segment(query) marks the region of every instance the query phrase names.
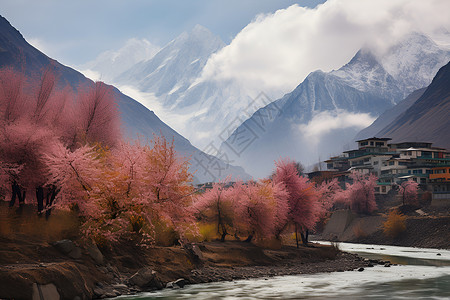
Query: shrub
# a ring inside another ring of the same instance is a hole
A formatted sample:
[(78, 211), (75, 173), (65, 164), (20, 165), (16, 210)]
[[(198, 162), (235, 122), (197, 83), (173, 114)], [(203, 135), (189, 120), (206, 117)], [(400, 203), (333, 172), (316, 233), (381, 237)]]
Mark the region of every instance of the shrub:
[(383, 226), (383, 230), (386, 235), (392, 238), (396, 238), (397, 237), (403, 232), (406, 230), (406, 216), (403, 215), (396, 210), (392, 210), (389, 214), (386, 221), (384, 222)]

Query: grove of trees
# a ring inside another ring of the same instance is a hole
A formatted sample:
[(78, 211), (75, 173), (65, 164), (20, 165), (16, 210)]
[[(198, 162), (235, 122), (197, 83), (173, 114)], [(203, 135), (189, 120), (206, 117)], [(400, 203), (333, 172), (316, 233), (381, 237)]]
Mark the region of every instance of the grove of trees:
[(156, 136), (148, 144), (140, 141), (124, 142), (121, 137), (119, 112), (112, 88), (100, 81), (74, 90), (70, 87), (61, 87), (50, 65), (39, 77), (27, 78), (23, 73), (10, 68), (0, 69), (0, 192), (11, 207), (28, 203), (36, 206), (39, 213), (48, 213), (54, 208), (72, 210), (80, 216), (82, 237), (100, 244), (108, 244), (132, 237), (137, 238), (142, 245), (154, 245), (162, 231), (170, 231), (176, 239), (184, 240), (199, 235), (198, 224), (213, 224), (219, 239), (223, 241), (228, 237), (241, 238), (248, 242), (273, 238), (280, 240), (283, 234), (295, 233), (297, 247), (300, 240), (307, 245), (309, 232), (331, 210), (336, 202), (343, 202), (358, 213), (370, 213), (376, 208), (374, 190), (376, 178), (355, 173), (351, 175), (352, 183), (342, 190), (336, 179), (329, 178), (318, 184), (301, 175), (302, 169), (298, 163), (287, 159), (277, 161), (271, 178), (256, 181), (228, 183), (229, 179), (213, 184), (212, 188), (205, 191), (196, 190), (192, 184), (193, 175), (189, 171), (189, 161), (177, 155), (172, 141)]

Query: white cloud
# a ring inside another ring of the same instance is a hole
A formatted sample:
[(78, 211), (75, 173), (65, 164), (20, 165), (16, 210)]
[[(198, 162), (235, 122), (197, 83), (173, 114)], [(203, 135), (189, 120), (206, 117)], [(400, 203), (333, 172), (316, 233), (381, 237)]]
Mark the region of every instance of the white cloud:
[(178, 132), (183, 132), (188, 121), (199, 112), (195, 112), (188, 114), (177, 114), (164, 107), (161, 103), (162, 100), (155, 96), (154, 93), (143, 92), (134, 87), (126, 85), (116, 85), (121, 92), (126, 95), (136, 100), (147, 108), (155, 113), (162, 121), (171, 127)]
[(338, 110), (334, 111), (325, 111), (317, 113), (313, 116), (312, 120), (306, 124), (295, 125), (303, 137), (314, 145), (320, 142), (324, 136), (337, 129), (353, 129), (360, 130), (370, 125), (375, 119), (374, 117), (367, 113), (353, 113), (342, 110)]
[(450, 19), (445, 12), (450, 10), (450, 1), (432, 0), (427, 1), (419, 0), (331, 0), (313, 9), (306, 8), (294, 5), (271, 14), (261, 15), (243, 29), (229, 45), (211, 57), (204, 70), (202, 80), (214, 79), (221, 80), (236, 80), (248, 88), (257, 92), (262, 90), (279, 95), (290, 91), (297, 85), (312, 71), (319, 69), (327, 71), (341, 67), (363, 46), (369, 45), (381, 51), (404, 35), (413, 31), (419, 31), (430, 35), (450, 29)]

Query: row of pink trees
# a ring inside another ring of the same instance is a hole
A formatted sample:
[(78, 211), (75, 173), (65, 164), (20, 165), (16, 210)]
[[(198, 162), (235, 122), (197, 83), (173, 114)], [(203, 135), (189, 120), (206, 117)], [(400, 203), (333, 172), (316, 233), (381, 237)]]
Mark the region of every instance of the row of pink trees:
[[(6, 191), (12, 191), (10, 205), (14, 205), (17, 198), (21, 207), (25, 202), (35, 204), (41, 212), (44, 208), (44, 198), (48, 198), (45, 209), (48, 213), (51, 207), (68, 208), (78, 212), (82, 221), (82, 229), (85, 236), (98, 242), (113, 241), (131, 233), (139, 233), (147, 244), (154, 241), (158, 228), (170, 228), (181, 236), (187, 231), (195, 229), (193, 215), (191, 211), (193, 189), (190, 184), (192, 176), (188, 171), (188, 162), (177, 157), (172, 143), (156, 136), (150, 145), (124, 143), (121, 139), (118, 108), (112, 88), (100, 82), (80, 87), (75, 91), (69, 87), (60, 87), (51, 65), (38, 77), (27, 78), (23, 73), (10, 68), (0, 69), (0, 183), (4, 197)], [(35, 190), (36, 196), (25, 199), (26, 191)]]
[(3, 190), (12, 191), (11, 206), (17, 197), (21, 206), (25, 201), (25, 190), (36, 189), (36, 198), (28, 196), (28, 202), (36, 202), (39, 210), (44, 208), (45, 189), (47, 196), (47, 209), (52, 206), (57, 194), (56, 206), (77, 210), (82, 218), (84, 235), (97, 241), (114, 241), (132, 233), (139, 233), (147, 243), (154, 241), (161, 227), (170, 228), (180, 237), (196, 230), (195, 219), (216, 224), (221, 240), (225, 240), (227, 235), (246, 236), (248, 241), (273, 237), (280, 239), (281, 234), (290, 230), (295, 232), (297, 246), (300, 237), (305, 245), (308, 240), (308, 233), (337, 200), (346, 203), (357, 212), (368, 213), (376, 208), (373, 190), (376, 178), (352, 174), (353, 183), (343, 191), (334, 179), (316, 185), (300, 175), (298, 166), (294, 161), (282, 160), (276, 163), (276, 170), (271, 179), (245, 183), (239, 182), (229, 187), (222, 183), (214, 184), (213, 188), (200, 195), (194, 195), (194, 190), (190, 183), (193, 176), (188, 172), (188, 161), (177, 157), (173, 144), (156, 136), (150, 145), (132, 144), (121, 142), (118, 110), (112, 88), (100, 82), (79, 88), (76, 93), (70, 88), (58, 88), (57, 79), (50, 66), (38, 79), (26, 79), (22, 73), (9, 68), (0, 70), (0, 176)]

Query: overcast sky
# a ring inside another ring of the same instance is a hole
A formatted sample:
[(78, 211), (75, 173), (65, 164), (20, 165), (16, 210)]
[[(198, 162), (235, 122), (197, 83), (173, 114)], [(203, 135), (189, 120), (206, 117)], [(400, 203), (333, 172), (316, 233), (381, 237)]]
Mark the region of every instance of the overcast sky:
[(228, 44), (235, 35), (261, 13), (271, 13), (296, 3), (302, 6), (314, 7), (325, 0), (274, 0), (166, 0), (0, 0), (0, 14), (8, 19), (12, 25), (20, 31), (27, 40), (51, 57), (56, 59), (63, 63), (74, 66), (79, 65), (94, 59), (100, 53), (107, 50), (121, 48), (129, 38), (144, 38), (156, 45), (163, 46), (184, 31), (190, 30), (196, 24), (203, 25), (222, 38)]
[(448, 41), (450, 26), (450, 0), (327, 0), (277, 0), (158, 0), (0, 0), (1, 13), (23, 34), (28, 41), (49, 56), (75, 68), (94, 59), (103, 51), (121, 49), (131, 38), (144, 39), (157, 46), (161, 47), (184, 31), (188, 31), (197, 24), (203, 25), (222, 38), (228, 45), (210, 58), (199, 80), (212, 79), (222, 80), (233, 79), (239, 82), (249, 90), (259, 91), (263, 89), (273, 97), (278, 97), (292, 90), (311, 72), (319, 69), (325, 71), (339, 68), (350, 60), (361, 47), (368, 46), (372, 50), (382, 50), (396, 43), (402, 36), (415, 31), (426, 33), (430, 36), (444, 32)]

